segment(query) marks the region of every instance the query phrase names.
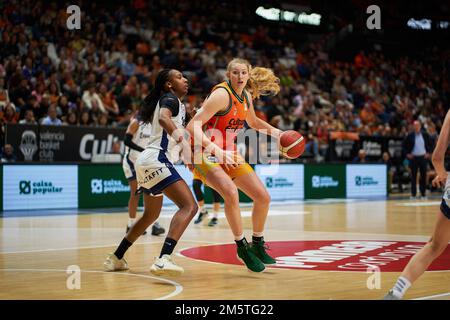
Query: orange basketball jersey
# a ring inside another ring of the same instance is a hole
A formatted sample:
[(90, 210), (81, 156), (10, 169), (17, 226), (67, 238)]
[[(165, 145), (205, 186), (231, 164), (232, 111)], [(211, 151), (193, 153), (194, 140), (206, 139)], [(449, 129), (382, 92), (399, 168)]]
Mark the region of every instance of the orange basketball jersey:
[(239, 132), (244, 126), (249, 106), (248, 98), (244, 89), (242, 98), (235, 92), (230, 83), (226, 81), (215, 86), (212, 90), (213, 91), (219, 88), (223, 88), (227, 90), (230, 98), (229, 104), (226, 110), (217, 113), (204, 125), (203, 129), (206, 134), (211, 140), (213, 142), (225, 150), (235, 150), (235, 139)]

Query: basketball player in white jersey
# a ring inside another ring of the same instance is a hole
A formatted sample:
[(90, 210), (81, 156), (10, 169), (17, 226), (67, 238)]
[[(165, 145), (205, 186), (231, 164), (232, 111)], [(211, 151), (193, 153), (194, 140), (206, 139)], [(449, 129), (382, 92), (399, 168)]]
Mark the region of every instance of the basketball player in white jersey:
[(170, 69), (164, 69), (158, 73), (153, 91), (144, 99), (140, 112), (141, 121), (152, 123), (152, 134), (146, 149), (140, 154), (136, 162), (136, 172), (139, 191), (144, 193), (144, 214), (131, 228), (114, 253), (109, 254), (104, 264), (105, 269), (110, 271), (127, 270), (129, 266), (123, 257), (128, 249), (146, 229), (150, 225), (159, 217), (162, 205), (162, 194), (166, 196), (178, 206), (178, 210), (172, 218), (169, 230), (159, 256), (149, 270), (154, 274), (163, 276), (178, 275), (184, 272), (183, 268), (175, 264), (172, 260), (171, 255), (178, 241), (186, 228), (197, 212), (198, 207), (189, 187), (176, 170), (172, 163), (177, 162), (180, 152), (185, 148), (190, 151), (190, 143), (183, 138), (182, 130), (176, 130), (184, 126), (186, 111), (181, 99), (188, 93), (188, 85), (187, 80), (178, 70)]
[(435, 149), (432, 156), (432, 162), (437, 174), (432, 182), (433, 186), (438, 187), (445, 186), (444, 193), (440, 206), (440, 210), (437, 214), (434, 230), (430, 240), (410, 260), (393, 287), (384, 298), (386, 300), (398, 300), (402, 299), (404, 295), (409, 288), (427, 269), (434, 260), (440, 256), (447, 247), (450, 240), (450, 176), (445, 167), (445, 155), (450, 142), (450, 109), (446, 115)]
[[(136, 218), (137, 209), (140, 197), (140, 194), (136, 194), (137, 186), (135, 168), (135, 162), (140, 154), (148, 143), (151, 136), (151, 124), (140, 121), (139, 116), (137, 117), (133, 117), (128, 126), (125, 136), (124, 143), (126, 147), (122, 163), (123, 170), (130, 187), (130, 197), (128, 203), (128, 212), (129, 218), (126, 230), (126, 234), (135, 222)], [(153, 223), (151, 234), (157, 236), (165, 232), (164, 228), (160, 226), (158, 222)], [(147, 233), (145, 230), (144, 235)]]

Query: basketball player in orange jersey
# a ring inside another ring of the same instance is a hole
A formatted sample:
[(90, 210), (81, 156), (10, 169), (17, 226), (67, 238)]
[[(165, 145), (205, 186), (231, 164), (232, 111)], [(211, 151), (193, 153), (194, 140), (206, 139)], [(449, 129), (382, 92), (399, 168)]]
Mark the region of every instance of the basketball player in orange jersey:
[[(201, 141), (202, 146), (212, 151), (210, 155), (203, 153), (201, 163), (196, 163), (194, 158), (194, 174), (198, 175), (206, 184), (217, 191), (224, 198), (225, 214), (236, 242), (238, 257), (247, 267), (250, 271), (257, 272), (264, 271), (265, 265), (276, 264), (275, 260), (267, 254), (263, 236), (264, 229), (270, 202), (270, 196), (263, 184), (251, 167), (236, 151), (235, 137), (244, 126), (244, 122), (258, 131), (262, 131), (278, 139), (281, 132), (256, 116), (252, 99), (268, 93), (275, 94), (280, 91), (279, 80), (270, 69), (262, 68), (252, 68), (248, 61), (241, 59), (234, 59), (227, 65), (227, 73), (228, 81), (216, 85), (200, 109), (189, 123), (187, 129), (196, 141)], [(244, 236), (239, 203), (238, 188), (253, 200), (252, 220), (253, 228), (253, 240), (251, 246)]]
[(450, 240), (450, 179), (449, 175), (444, 166), (445, 154), (450, 142), (450, 109), (446, 116), (434, 151), (432, 157), (432, 162), (436, 171), (437, 175), (432, 182), (433, 186), (438, 187), (445, 185), (444, 193), (433, 234), (428, 243), (413, 256), (398, 279), (394, 286), (384, 298), (386, 300), (398, 300), (402, 299), (404, 295), (413, 282), (419, 278), (426, 270), (433, 261), (440, 256), (447, 246)]

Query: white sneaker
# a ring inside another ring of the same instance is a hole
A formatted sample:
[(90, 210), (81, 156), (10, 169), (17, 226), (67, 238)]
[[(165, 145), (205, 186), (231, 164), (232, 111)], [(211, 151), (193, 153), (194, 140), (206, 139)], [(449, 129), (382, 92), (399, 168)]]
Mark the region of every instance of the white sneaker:
[(176, 276), (180, 275), (184, 273), (184, 269), (173, 262), (171, 256), (167, 254), (165, 254), (160, 258), (156, 258), (154, 263), (150, 268), (150, 272), (155, 275), (160, 276)]
[(120, 271), (127, 270), (129, 269), (127, 261), (123, 258), (119, 260), (113, 253), (109, 254), (108, 255), (104, 263), (103, 263), (105, 270), (110, 271)]
[(398, 296), (394, 294), (393, 290), (390, 290), (383, 299), (384, 300), (400, 300), (402, 299), (398, 297)]

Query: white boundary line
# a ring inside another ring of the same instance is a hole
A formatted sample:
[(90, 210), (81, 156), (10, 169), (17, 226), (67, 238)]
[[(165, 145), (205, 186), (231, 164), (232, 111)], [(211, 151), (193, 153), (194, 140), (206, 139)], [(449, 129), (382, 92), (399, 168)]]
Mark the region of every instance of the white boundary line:
[[(100, 245), (93, 246), (75, 247), (59, 248), (41, 249), (34, 250), (18, 251), (0, 252), (0, 255), (5, 254), (17, 254), (24, 253), (47, 252), (57, 251), (72, 250), (93, 249), (100, 248), (104, 248), (113, 247), (117, 246), (117, 243), (114, 244)], [(198, 243), (211, 244), (211, 245), (218, 244), (222, 244), (220, 243), (206, 241), (182, 239), (182, 241), (189, 242)], [(161, 244), (165, 241), (161, 240), (160, 241), (144, 242), (134, 243), (133, 246), (139, 245), (154, 244)]]
[(422, 297), (411, 299), (412, 300), (429, 300), (435, 298), (443, 297), (446, 296), (450, 296), (450, 292), (446, 292), (448, 293), (445, 293), (434, 295)]
[[(148, 279), (159, 280), (171, 284), (175, 286), (175, 290), (171, 293), (167, 295), (154, 299), (152, 300), (165, 300), (175, 296), (179, 294), (183, 291), (183, 286), (176, 282), (171, 280), (159, 277), (155, 277), (151, 276), (123, 272), (119, 273), (115, 272), (100, 271), (94, 270), (80, 270), (81, 272), (90, 273), (103, 273), (107, 274), (120, 275), (136, 277), (140, 277)], [(60, 269), (0, 269), (0, 271), (9, 272), (62, 272), (66, 273), (68, 270)]]

